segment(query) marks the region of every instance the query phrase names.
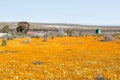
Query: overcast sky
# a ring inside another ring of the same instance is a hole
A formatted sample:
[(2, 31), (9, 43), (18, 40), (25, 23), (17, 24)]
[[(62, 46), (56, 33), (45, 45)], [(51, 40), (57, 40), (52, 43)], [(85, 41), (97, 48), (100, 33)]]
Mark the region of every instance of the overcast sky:
[(5, 22), (23, 21), (34, 22), (51, 23), (67, 23), (80, 24), (97, 25), (120, 25), (120, 0), (0, 0), (0, 21)]

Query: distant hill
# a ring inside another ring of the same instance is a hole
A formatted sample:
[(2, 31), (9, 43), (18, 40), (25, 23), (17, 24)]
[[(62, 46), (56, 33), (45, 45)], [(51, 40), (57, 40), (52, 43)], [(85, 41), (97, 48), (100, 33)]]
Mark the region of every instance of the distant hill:
[[(45, 28), (43, 29), (56, 28), (60, 28), (61, 27), (75, 29), (80, 29), (91, 30), (99, 28), (99, 29), (108, 30), (120, 30), (120, 26), (103, 26), (89, 25), (83, 25), (75, 24), (71, 24), (57, 23), (36, 23), (30, 22), (30, 25), (31, 23), (30, 29), (41, 29)], [(12, 29), (16, 29), (17, 25), (17, 22), (0, 22), (0, 29), (4, 27), (6, 25), (10, 25), (8, 26)]]

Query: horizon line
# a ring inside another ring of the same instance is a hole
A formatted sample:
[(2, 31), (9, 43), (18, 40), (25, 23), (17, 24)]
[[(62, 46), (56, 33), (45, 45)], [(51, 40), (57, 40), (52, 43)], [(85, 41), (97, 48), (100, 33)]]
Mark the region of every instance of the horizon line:
[(25, 20), (21, 20), (19, 21), (0, 21), (0, 23), (17, 23), (23, 21), (25, 21), (31, 23), (41, 24), (50, 25), (48, 24), (57, 25), (70, 25), (83, 26), (90, 26), (103, 27), (120, 27), (120, 25), (114, 25), (100, 24), (96, 25), (98, 24), (84, 24), (80, 23), (82, 24), (78, 23), (72, 23), (58, 22), (44, 22), (30, 21)]

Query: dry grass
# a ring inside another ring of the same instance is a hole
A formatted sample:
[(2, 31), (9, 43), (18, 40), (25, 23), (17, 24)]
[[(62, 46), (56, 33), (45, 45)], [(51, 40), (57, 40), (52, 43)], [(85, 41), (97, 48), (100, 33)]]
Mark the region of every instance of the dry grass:
[(7, 42), (7, 46), (0, 46), (0, 80), (94, 80), (97, 74), (98, 75), (103, 76), (107, 79), (112, 80), (120, 80), (120, 74), (119, 76), (120, 70), (120, 44), (117, 42), (120, 42), (119, 40), (117, 40), (113, 42), (101, 42), (100, 40), (104, 38), (99, 38), (95, 39), (95, 37), (91, 36), (87, 36), (83, 37), (62, 37), (64, 38), (57, 37), (53, 38), (55, 39), (51, 39), (49, 38), (47, 42), (42, 42), (43, 38), (36, 39), (32, 38), (30, 43), (25, 43), (21, 42), (26, 39), (23, 38), (11, 40)]

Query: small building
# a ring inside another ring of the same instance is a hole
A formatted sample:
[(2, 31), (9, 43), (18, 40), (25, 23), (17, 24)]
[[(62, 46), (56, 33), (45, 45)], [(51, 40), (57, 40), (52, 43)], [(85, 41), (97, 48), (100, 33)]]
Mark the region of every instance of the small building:
[(1, 38), (8, 35), (9, 36), (11, 36), (11, 34), (7, 33), (0, 33), (0, 36)]
[(96, 34), (101, 34), (101, 30), (100, 29), (96, 29)]
[(38, 33), (34, 31), (33, 31), (28, 31), (27, 34), (30, 35), (34, 35)]

